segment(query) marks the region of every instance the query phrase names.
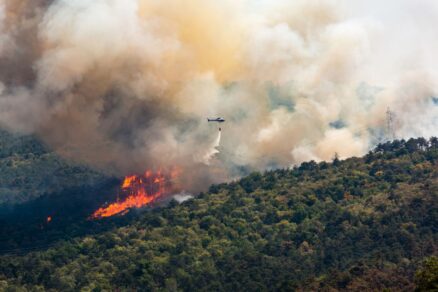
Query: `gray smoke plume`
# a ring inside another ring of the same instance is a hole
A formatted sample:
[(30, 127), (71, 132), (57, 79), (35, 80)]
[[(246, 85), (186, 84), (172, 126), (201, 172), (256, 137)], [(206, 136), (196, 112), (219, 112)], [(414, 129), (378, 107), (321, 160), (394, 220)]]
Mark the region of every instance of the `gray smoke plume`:
[[(37, 134), (62, 155), (117, 174), (178, 166), (184, 170), (186, 189), (195, 189), (209, 183), (234, 178), (243, 169), (263, 169), (271, 167), (285, 167), (307, 160), (330, 160), (336, 151), (341, 157), (362, 155), (385, 136), (385, 112), (389, 106), (396, 114), (395, 126), (398, 137), (436, 135), (438, 120), (437, 78), (435, 53), (438, 45), (434, 30), (438, 13), (436, 1), (357, 1), (306, 0), (286, 1), (246, 0), (233, 1), (193, 0), (92, 0), (2, 0), (0, 4), (0, 125), (11, 130)], [(218, 127), (206, 122), (206, 117), (226, 117), (218, 153), (205, 163), (205, 153), (211, 153)]]

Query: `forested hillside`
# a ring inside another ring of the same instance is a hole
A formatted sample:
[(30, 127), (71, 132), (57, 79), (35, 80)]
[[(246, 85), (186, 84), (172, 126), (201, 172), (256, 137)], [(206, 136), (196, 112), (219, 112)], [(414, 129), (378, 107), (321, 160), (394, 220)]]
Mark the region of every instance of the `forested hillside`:
[(209, 291), (320, 290), (381, 291), (387, 288), (396, 291), (411, 291), (416, 287), (425, 291), (438, 286), (437, 260), (433, 257), (438, 251), (438, 139), (414, 139), (383, 144), (362, 158), (351, 158), (344, 161), (335, 160), (331, 163), (308, 162), (294, 168), (252, 174), (238, 181), (212, 186), (209, 191), (181, 204), (174, 201), (164, 207), (146, 210), (130, 223), (102, 233), (59, 242), (51, 249), (19, 255), (4, 255), (0, 257), (0, 290), (13, 291), (130, 291), (134, 290), (145, 291)]
[(45, 194), (49, 194), (61, 191), (65, 189), (80, 186), (93, 185), (103, 181), (105, 177), (101, 174), (84, 166), (67, 161), (61, 158), (33, 136), (25, 136), (11, 133), (0, 129), (0, 205), (23, 203), (37, 198)]

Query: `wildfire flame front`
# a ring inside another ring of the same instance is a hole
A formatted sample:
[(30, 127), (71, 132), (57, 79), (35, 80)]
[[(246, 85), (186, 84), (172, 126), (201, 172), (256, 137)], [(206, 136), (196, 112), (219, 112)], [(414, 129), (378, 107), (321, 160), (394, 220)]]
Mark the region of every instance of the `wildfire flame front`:
[(93, 213), (91, 217), (93, 219), (98, 219), (126, 213), (130, 208), (139, 208), (147, 205), (169, 192), (170, 188), (170, 178), (172, 178), (174, 172), (173, 171), (170, 177), (163, 175), (160, 171), (154, 174), (150, 171), (146, 171), (143, 175), (133, 175), (125, 177), (125, 178), (120, 188), (119, 196), (123, 198), (104, 207), (100, 208)]

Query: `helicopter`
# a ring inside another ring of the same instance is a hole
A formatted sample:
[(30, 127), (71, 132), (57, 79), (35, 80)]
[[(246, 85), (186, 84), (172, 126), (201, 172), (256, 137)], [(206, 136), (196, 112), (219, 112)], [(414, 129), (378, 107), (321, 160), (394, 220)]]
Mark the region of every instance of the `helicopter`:
[(225, 119), (221, 117), (220, 117), (213, 119), (207, 118), (208, 122), (216, 122), (221, 123), (225, 122)]

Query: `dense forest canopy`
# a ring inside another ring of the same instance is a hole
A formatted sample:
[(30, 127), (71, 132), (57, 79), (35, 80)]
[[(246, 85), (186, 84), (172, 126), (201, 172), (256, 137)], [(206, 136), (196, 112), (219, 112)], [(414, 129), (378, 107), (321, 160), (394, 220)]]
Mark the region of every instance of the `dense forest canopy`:
[(313, 290), (330, 289), (363, 291), (388, 289), (412, 291), (416, 286), (421, 292), (437, 288), (438, 279), (436, 255), (438, 251), (438, 138), (421, 138), (383, 143), (362, 158), (352, 158), (342, 161), (336, 159), (331, 163), (310, 161), (291, 169), (282, 169), (252, 174), (237, 181), (211, 186), (208, 191), (180, 204), (173, 200), (166, 206), (145, 210), (122, 223), (115, 223), (120, 218), (111, 218), (99, 224), (115, 224), (112, 229), (96, 234), (83, 235), (69, 240), (58, 240), (51, 247), (32, 252), (4, 253), (0, 258), (0, 290), (13, 291), (98, 291), (139, 289), (144, 291), (175, 290), (185, 291), (204, 290), (224, 291), (237, 290), (261, 291), (266, 290)]

